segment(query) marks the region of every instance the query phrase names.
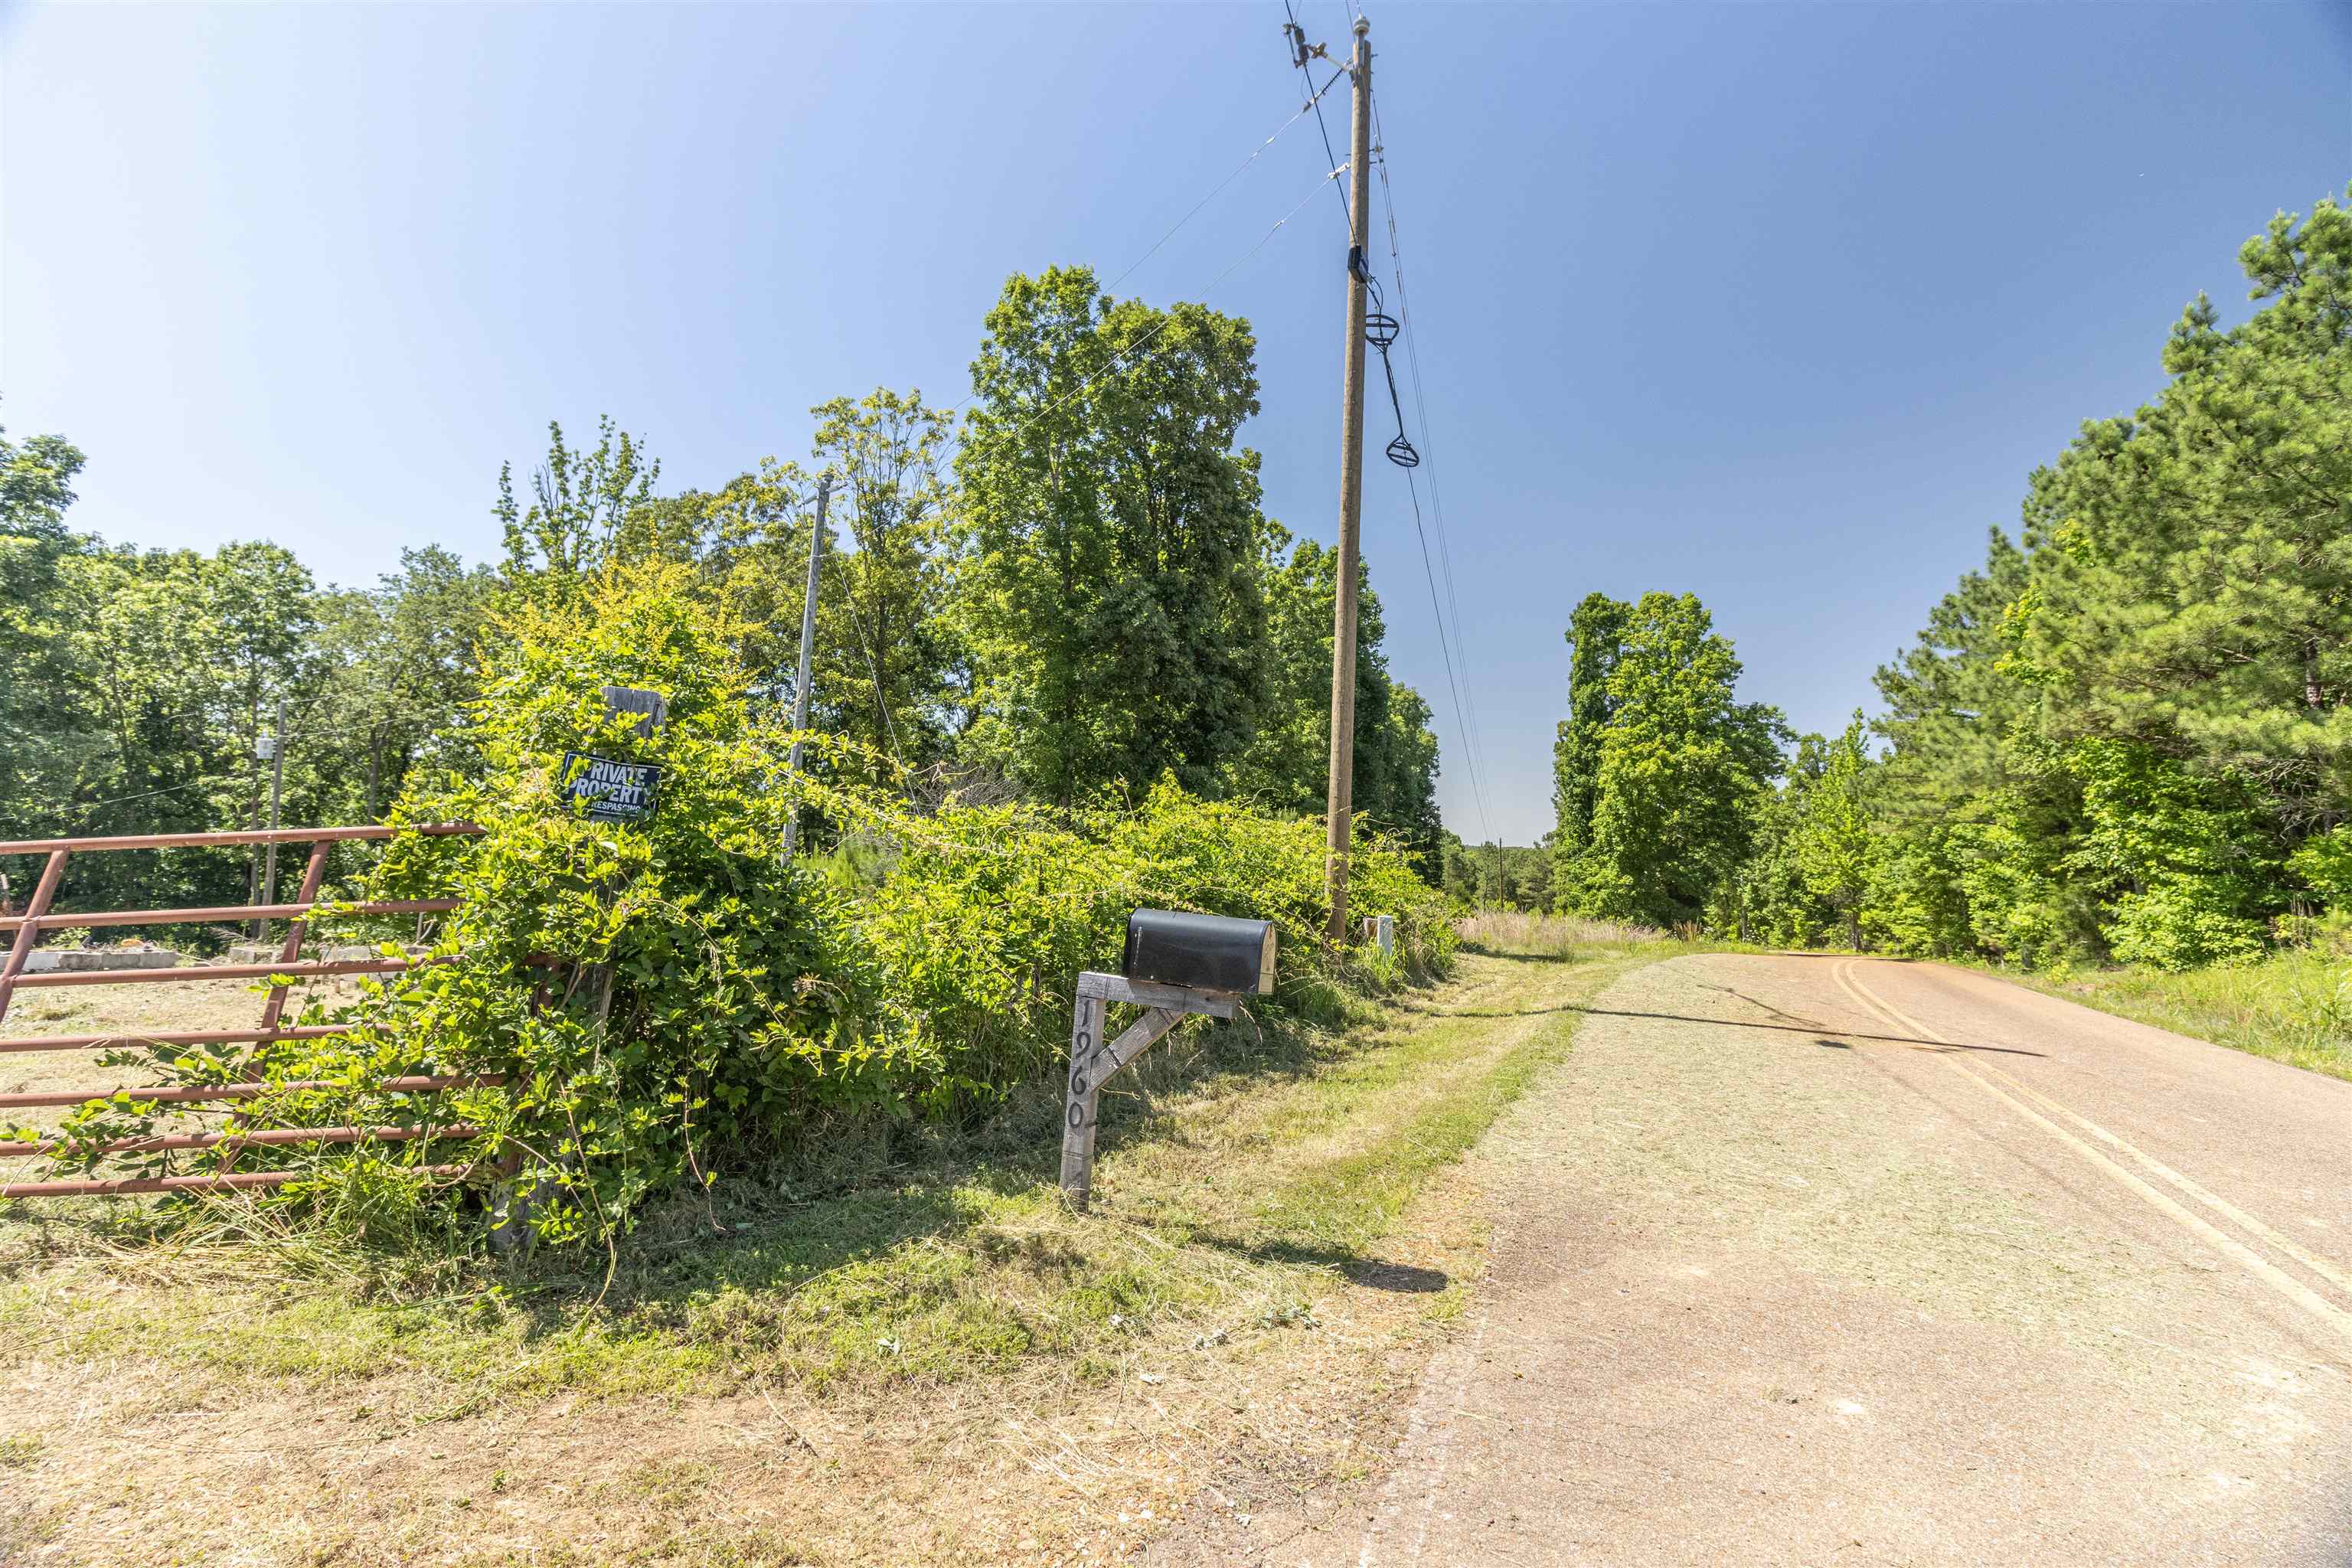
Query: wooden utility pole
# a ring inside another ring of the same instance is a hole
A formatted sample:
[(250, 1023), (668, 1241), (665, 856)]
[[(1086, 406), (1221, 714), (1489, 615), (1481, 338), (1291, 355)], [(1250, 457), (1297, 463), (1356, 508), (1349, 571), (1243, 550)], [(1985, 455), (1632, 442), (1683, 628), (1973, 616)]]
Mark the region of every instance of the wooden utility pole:
[(1352, 784), (1362, 468), (1370, 184), (1370, 64), (1367, 21), (1360, 17), (1354, 25), (1355, 41), (1350, 65), (1352, 83), (1349, 229), (1343, 363), (1343, 421), (1327, 818), (1328, 833), (1327, 889), (1329, 904), (1328, 940), (1336, 945), (1346, 942), (1352, 824)]
[[(277, 701), (275, 728), (271, 743), (272, 773), (269, 798), (268, 828), (274, 832), (279, 827), (285, 748), (286, 700), (281, 693)], [(255, 903), (274, 901), (276, 895), (275, 873), (278, 845), (273, 840), (266, 846), (260, 891), (267, 896), (254, 899)], [(255, 942), (267, 942), (268, 921), (265, 918), (256, 921)]]
[[(834, 476), (828, 471), (819, 478), (799, 649), (793, 722), (794, 736), (789, 750), (788, 774), (798, 775), (803, 748), (800, 733), (806, 726), (812, 673), (814, 623), (821, 562), (825, 542), (827, 506)], [(796, 806), (784, 826), (783, 854), (788, 860), (793, 853), (796, 838), (798, 815)]]

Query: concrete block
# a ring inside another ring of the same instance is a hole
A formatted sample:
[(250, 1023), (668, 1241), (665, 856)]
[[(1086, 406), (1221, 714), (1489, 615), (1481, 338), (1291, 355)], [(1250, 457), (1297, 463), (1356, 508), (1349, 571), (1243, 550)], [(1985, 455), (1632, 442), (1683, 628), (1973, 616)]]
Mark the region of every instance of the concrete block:
[(184, 955), (172, 950), (145, 948), (140, 949), (37, 949), (27, 957), (26, 973), (67, 973), (170, 968), (181, 963)]

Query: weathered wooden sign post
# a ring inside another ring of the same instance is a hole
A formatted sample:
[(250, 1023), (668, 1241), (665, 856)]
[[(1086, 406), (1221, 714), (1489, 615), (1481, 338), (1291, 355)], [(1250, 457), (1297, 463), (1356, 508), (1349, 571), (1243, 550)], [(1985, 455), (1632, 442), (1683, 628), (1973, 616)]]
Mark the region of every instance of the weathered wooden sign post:
[[(559, 765), (556, 783), (564, 803), (583, 802), (589, 820), (620, 823), (643, 823), (653, 816), (662, 768), (656, 764), (614, 760), (583, 752), (566, 751)], [(494, 1253), (509, 1254), (530, 1246), (530, 1200), (518, 1189), (523, 1157), (519, 1148), (510, 1148), (499, 1161), (498, 1180), (492, 1185), (489, 1244)], [(607, 720), (633, 714), (633, 733), (648, 740), (667, 723), (667, 700), (661, 692), (607, 684), (600, 688)], [(581, 965), (572, 986), (585, 986), (597, 1029), (602, 1030), (610, 1016), (615, 972), (609, 963)]]
[[(1066, 1109), (1061, 1181), (1066, 1198), (1081, 1209), (1089, 1203), (1099, 1091), (1106, 1081), (1149, 1049), (1188, 1013), (1231, 1018), (1239, 994), (1269, 992), (1274, 984), (1276, 934), (1270, 922), (1143, 909), (1130, 915), (1121, 975), (1085, 971), (1077, 978)], [(1115, 1040), (1104, 1041), (1106, 1008), (1116, 1002), (1148, 1009)]]
[[(652, 816), (662, 769), (656, 764), (615, 760), (583, 752), (567, 751), (562, 757), (559, 780), (564, 797), (583, 802), (591, 820), (637, 823)], [(633, 732), (640, 738), (651, 738), (667, 721), (667, 700), (663, 693), (605, 684), (601, 689), (608, 719), (634, 714)]]

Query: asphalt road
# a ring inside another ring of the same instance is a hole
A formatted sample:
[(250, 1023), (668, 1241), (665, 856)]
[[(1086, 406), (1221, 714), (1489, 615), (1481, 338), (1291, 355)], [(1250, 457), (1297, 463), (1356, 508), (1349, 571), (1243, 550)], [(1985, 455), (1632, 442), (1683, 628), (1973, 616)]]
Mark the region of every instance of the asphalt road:
[(1508, 1114), (1473, 1163), (1496, 1232), (1494, 1261), (1462, 1332), (1431, 1364), (1391, 1467), (1330, 1508), (1179, 1545), (1160, 1560), (1305, 1564), (2309, 1564), (2352, 1565), (2352, 1086), (2114, 1018), (1963, 970), (1836, 957), (1704, 955), (1648, 968), (1595, 998), (1571, 1058)]

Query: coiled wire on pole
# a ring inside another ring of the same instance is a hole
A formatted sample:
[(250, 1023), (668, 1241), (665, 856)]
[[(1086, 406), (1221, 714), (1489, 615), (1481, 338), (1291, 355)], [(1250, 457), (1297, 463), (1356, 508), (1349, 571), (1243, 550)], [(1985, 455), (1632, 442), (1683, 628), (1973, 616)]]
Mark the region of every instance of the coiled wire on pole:
[(1380, 353), (1399, 432), (1384, 449), (1389, 459), (1400, 468), (1410, 469), (1420, 466), (1421, 457), (1405, 434), (1401, 402), (1389, 351), (1402, 332), (1399, 321), (1386, 313), (1381, 288), (1360, 248), (1350, 248), (1349, 268), (1368, 289), (1370, 302), (1364, 323), (1365, 340)]

